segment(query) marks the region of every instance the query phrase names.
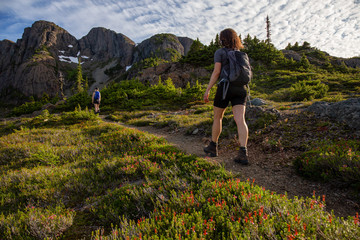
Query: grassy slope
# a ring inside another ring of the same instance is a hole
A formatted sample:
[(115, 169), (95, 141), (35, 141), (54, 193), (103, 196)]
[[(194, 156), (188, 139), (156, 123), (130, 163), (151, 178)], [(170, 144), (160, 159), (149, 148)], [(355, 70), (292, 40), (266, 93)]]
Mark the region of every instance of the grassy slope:
[(285, 196), (276, 195), (249, 182), (240, 182), (236, 177), (223, 169), (200, 158), (185, 155), (164, 141), (151, 135), (103, 122), (90, 112), (78, 111), (55, 116), (45, 114), (33, 119), (22, 119), (21, 129), (11, 134), (4, 134), (0, 139), (0, 169), (1, 173), (0, 190), (0, 236), (4, 239), (41, 239), (45, 237), (55, 238), (62, 235), (66, 239), (78, 239), (85, 236), (90, 237), (92, 231), (99, 228), (104, 230), (94, 232), (93, 239), (175, 239), (181, 238), (196, 239), (246, 239), (250, 238), (315, 239), (355, 239), (360, 233), (358, 217), (354, 217), (347, 220), (337, 218), (332, 214), (324, 211), (324, 202), (318, 197), (290, 200)]

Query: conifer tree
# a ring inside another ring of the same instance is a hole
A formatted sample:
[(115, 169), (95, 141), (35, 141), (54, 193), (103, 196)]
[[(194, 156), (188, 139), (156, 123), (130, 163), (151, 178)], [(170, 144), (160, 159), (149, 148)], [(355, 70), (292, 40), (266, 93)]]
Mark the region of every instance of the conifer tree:
[(88, 79), (87, 75), (85, 79), (84, 82), (85, 80), (84, 85), (84, 89), (86, 92), (89, 88), (88, 83)]
[(76, 86), (76, 91), (79, 93), (84, 91), (82, 90), (84, 90), (82, 85), (84, 80), (83, 81), (82, 71), (81, 60), (79, 56), (78, 61), (77, 73)]
[(309, 69), (311, 65), (307, 58), (305, 54), (303, 54), (300, 61), (300, 65), (306, 69)]
[(267, 38), (266, 42), (270, 45), (271, 41), (271, 29), (270, 31), (271, 24), (269, 18), (269, 17), (267, 14), (266, 20), (266, 24)]
[(219, 36), (219, 34), (216, 34), (215, 41), (215, 43), (214, 43), (216, 47), (216, 48), (220, 48), (221, 46)]

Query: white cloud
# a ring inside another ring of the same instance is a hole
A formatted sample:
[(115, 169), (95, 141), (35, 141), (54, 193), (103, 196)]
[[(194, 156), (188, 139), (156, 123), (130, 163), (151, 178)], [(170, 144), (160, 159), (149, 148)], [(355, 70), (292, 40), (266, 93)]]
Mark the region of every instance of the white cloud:
[[(157, 33), (166, 32), (198, 39), (207, 44), (224, 28), (231, 27), (243, 36), (249, 34), (262, 39), (266, 38), (265, 19), (268, 14), (272, 25), (272, 40), (276, 47), (280, 49), (291, 43), (308, 41), (311, 45), (328, 52), (332, 55), (345, 57), (360, 56), (360, 37), (359, 33), (360, 25), (360, 1), (342, 0), (222, 0), (200, 0), (196, 1), (184, 0), (140, 0), (134, 1), (118, 0), (45, 0), (13, 0), (9, 1), (1, 0), (1, 8), (0, 13), (11, 12), (13, 18), (21, 23), (28, 22), (28, 26), (33, 22), (41, 19), (51, 21), (59, 25), (78, 38), (84, 36), (94, 27), (104, 27), (126, 35), (137, 43)], [(14, 36), (14, 31), (11, 26), (0, 29), (0, 36)], [(9, 24), (18, 24), (13, 19)], [(18, 38), (21, 37), (22, 32), (18, 32)], [(5, 17), (1, 16), (0, 21)]]

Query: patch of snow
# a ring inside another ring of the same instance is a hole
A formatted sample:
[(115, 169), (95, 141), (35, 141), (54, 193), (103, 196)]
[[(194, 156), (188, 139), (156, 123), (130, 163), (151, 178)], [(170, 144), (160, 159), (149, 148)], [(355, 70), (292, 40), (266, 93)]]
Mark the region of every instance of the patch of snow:
[(131, 64), (130, 66), (126, 66), (126, 71), (128, 71), (132, 66)]
[(60, 53), (64, 54), (66, 52), (63, 50), (59, 50)]
[(71, 63), (77, 63), (78, 65), (78, 58), (76, 57), (66, 56), (60, 55), (59, 58), (60, 61)]
[(67, 46), (70, 48), (72, 48), (74, 46), (70, 44), (70, 45)]
[(90, 57), (86, 56), (81, 56), (81, 58), (88, 59)]

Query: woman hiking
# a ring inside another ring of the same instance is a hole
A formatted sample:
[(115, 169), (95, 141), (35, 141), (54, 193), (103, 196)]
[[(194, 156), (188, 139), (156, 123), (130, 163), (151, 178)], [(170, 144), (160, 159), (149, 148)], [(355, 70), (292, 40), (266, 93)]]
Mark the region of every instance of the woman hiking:
[(98, 88), (96, 87), (92, 95), (92, 103), (94, 104), (95, 112), (96, 114), (100, 113), (100, 109), (101, 95)]
[[(214, 101), (214, 116), (212, 128), (212, 135), (210, 144), (204, 148), (204, 152), (212, 157), (218, 156), (218, 140), (222, 130), (222, 121), (224, 114), (229, 102), (231, 102), (234, 119), (236, 123), (240, 148), (238, 155), (233, 161), (247, 166), (248, 162), (247, 144), (248, 138), (248, 128), (245, 119), (245, 115), (247, 91), (244, 85), (238, 85), (235, 83), (231, 82), (224, 99), (223, 94), (224, 82), (220, 81), (217, 88)], [(204, 94), (204, 101), (209, 103), (209, 96), (211, 88), (213, 87), (219, 78), (222, 79), (225, 77), (223, 69), (228, 67), (229, 63), (227, 52), (231, 50), (239, 50), (243, 48), (243, 46), (239, 37), (233, 29), (227, 28), (220, 32), (220, 42), (223, 48), (217, 50), (214, 55), (214, 68), (207, 88)]]

